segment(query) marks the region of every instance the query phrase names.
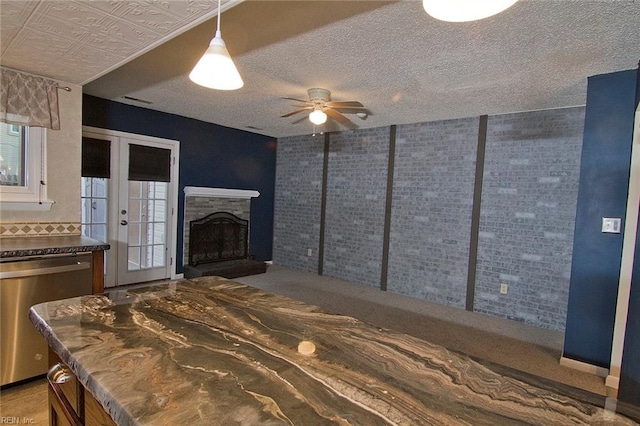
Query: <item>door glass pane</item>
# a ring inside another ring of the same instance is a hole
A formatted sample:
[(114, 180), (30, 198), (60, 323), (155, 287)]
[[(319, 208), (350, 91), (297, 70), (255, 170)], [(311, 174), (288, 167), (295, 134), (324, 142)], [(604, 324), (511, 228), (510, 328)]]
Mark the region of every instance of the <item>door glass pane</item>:
[(92, 180), (92, 193), (94, 197), (105, 198), (106, 200), (107, 194), (107, 184), (108, 180), (105, 178), (95, 178), (90, 180)]
[(129, 211), (128, 215), (130, 223), (131, 222), (137, 222), (141, 221), (142, 217), (142, 213), (141, 202), (142, 201), (134, 199), (130, 198), (129, 203)]
[(164, 222), (166, 218), (166, 202), (163, 200), (158, 200), (154, 202), (153, 219), (155, 221), (160, 222)]
[(139, 270), (140, 268), (140, 247), (129, 247), (128, 250), (128, 269), (129, 271), (134, 270)]
[(140, 185), (137, 184), (133, 184), (137, 182), (129, 181), (129, 198), (132, 199), (139, 199), (140, 197)]
[(137, 248), (138, 262), (134, 265), (130, 259), (130, 269), (145, 269), (166, 266), (166, 253), (167, 199), (167, 184), (163, 182), (151, 182), (129, 181), (129, 221), (129, 235), (128, 246)]
[(140, 267), (143, 268), (148, 268), (152, 266), (151, 255), (152, 254), (151, 247), (153, 246), (141, 246), (140, 249), (141, 262)]
[[(140, 186), (140, 198), (149, 198), (149, 194), (150, 190), (153, 191), (153, 183), (151, 182), (141, 181), (143, 182), (139, 182)], [(151, 185), (151, 190), (150, 188)]]
[(104, 198), (94, 198), (92, 205), (93, 214), (92, 217), (92, 222), (97, 223), (106, 224), (107, 215), (107, 200)]
[(167, 198), (166, 196), (168, 184), (165, 182), (156, 182), (155, 189), (155, 198), (157, 199), (161, 199), (165, 200)]
[[(107, 216), (107, 190), (108, 180), (104, 178), (91, 178), (83, 177), (81, 181), (82, 193), (81, 197), (82, 215), (81, 222), (83, 235), (96, 239), (103, 242), (107, 242), (106, 230)], [(93, 225), (102, 225), (97, 227)]]
[(100, 241), (106, 242), (107, 240), (107, 228), (106, 224), (102, 225), (93, 225), (91, 226), (91, 230), (92, 238), (94, 238)]
[(81, 182), (81, 196), (84, 197), (90, 197), (92, 192), (92, 184), (91, 179), (82, 179)]
[(164, 266), (165, 264), (165, 253), (166, 251), (164, 245), (156, 245), (154, 246), (153, 247), (153, 266), (156, 267)]
[(128, 242), (130, 246), (138, 246), (141, 244), (140, 225), (139, 223), (129, 223), (128, 228)]
[(164, 244), (165, 240), (165, 224), (163, 223), (157, 223), (154, 225), (153, 242), (155, 244)]
[[(93, 201), (89, 198), (85, 198), (84, 194), (81, 199), (82, 211), (82, 226), (84, 232), (85, 228), (85, 225), (87, 225), (91, 223), (91, 214), (92, 210), (91, 206)], [(83, 235), (89, 236), (87, 233), (83, 232)]]

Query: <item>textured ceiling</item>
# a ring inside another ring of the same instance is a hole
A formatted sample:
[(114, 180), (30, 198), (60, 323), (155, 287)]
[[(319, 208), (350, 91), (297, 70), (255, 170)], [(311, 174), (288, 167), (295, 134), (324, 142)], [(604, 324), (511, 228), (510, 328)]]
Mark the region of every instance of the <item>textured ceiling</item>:
[[(335, 101), (360, 100), (372, 113), (365, 121), (349, 116), (361, 128), (462, 117), (581, 105), (585, 103), (586, 79), (591, 75), (636, 68), (640, 57), (640, 2), (629, 0), (521, 0), (504, 13), (476, 22), (455, 24), (436, 21), (424, 12), (420, 1), (383, 2), (371, 1), (236, 1), (223, 6), (222, 35), (246, 84), (240, 91), (227, 92), (206, 89), (193, 84), (187, 77), (215, 32), (215, 18), (194, 27), (172, 39), (171, 35), (184, 22), (197, 22), (196, 13), (210, 14), (211, 2), (93, 2), (77, 1), (35, 2), (38, 7), (71, 6), (95, 9), (111, 7), (105, 17), (84, 25), (84, 18), (57, 21), (51, 26), (78, 35), (76, 45), (66, 38), (49, 37), (27, 53), (20, 53), (25, 43), (5, 48), (5, 5), (14, 3), (2, 1), (2, 64), (16, 68), (70, 82), (85, 82), (103, 73), (91, 67), (89, 52), (104, 52), (105, 56), (118, 54), (120, 64), (131, 51), (126, 44), (157, 32), (151, 43), (167, 42), (83, 86), (87, 94), (277, 137), (311, 133), (312, 125), (301, 115), (280, 119), (296, 105), (282, 97), (306, 98), (306, 89), (313, 87), (329, 88)], [(112, 34), (109, 18), (122, 15), (134, 30), (118, 32), (117, 40), (95, 35)], [(160, 25), (154, 8), (173, 18)], [(50, 60), (38, 61), (41, 54), (50, 50), (55, 52)], [(152, 102), (147, 104), (123, 100), (123, 95)], [(331, 131), (345, 128), (329, 122), (325, 130)], [(37, 64), (28, 69), (20, 63)]]
[[(147, 1), (85, 1), (0, 0), (0, 26), (1, 62), (3, 66), (82, 85), (114, 69), (156, 46), (217, 14), (217, 2), (201, 0)], [(235, 4), (238, 0), (224, 0), (222, 7), (223, 11)]]

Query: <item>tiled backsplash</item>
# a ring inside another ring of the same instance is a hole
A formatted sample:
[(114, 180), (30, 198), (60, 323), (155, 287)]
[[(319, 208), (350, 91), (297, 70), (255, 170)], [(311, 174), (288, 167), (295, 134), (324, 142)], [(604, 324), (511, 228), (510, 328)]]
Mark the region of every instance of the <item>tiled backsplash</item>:
[(0, 237), (6, 238), (17, 237), (43, 237), (47, 236), (80, 235), (81, 233), (81, 223), (50, 222), (44, 223), (0, 223)]

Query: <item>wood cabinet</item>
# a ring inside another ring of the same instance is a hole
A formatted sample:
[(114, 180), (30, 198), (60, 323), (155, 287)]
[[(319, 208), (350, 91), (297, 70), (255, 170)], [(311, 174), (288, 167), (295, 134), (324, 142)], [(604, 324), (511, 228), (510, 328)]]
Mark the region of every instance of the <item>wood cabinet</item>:
[(60, 359), (56, 353), (49, 349), (49, 360), (50, 370), (47, 375), (48, 383), (49, 412), (50, 426), (117, 426), (97, 401), (80, 383), (72, 372)]
[(92, 293), (95, 294), (104, 293), (104, 250), (93, 250), (92, 253), (92, 258), (93, 262), (92, 269)]

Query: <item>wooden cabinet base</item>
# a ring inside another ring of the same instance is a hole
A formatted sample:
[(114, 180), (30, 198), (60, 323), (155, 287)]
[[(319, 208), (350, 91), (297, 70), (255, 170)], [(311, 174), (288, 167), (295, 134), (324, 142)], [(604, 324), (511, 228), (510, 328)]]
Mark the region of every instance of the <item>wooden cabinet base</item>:
[(116, 426), (115, 422), (111, 418), (104, 410), (103, 408), (97, 401), (89, 392), (85, 390), (85, 425), (90, 426)]
[(51, 369), (47, 376), (48, 382), (49, 416), (51, 426), (116, 426), (116, 424), (92, 395), (79, 382), (68, 367), (61, 361), (57, 354), (49, 348), (49, 364)]

